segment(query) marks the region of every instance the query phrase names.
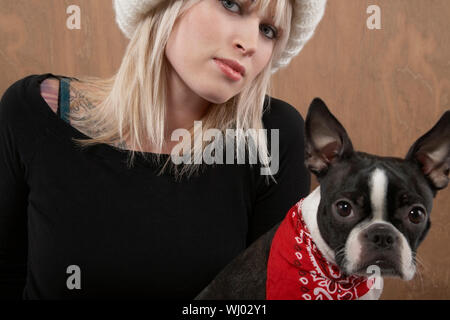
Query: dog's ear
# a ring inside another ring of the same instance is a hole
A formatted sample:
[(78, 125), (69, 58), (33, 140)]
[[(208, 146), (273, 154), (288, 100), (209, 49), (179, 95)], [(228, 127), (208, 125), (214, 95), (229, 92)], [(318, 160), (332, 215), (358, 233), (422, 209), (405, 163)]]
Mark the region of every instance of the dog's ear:
[(412, 161), (420, 166), (424, 174), (435, 190), (439, 190), (445, 188), (448, 184), (449, 180), (450, 156), (450, 109), (444, 113), (444, 114), (431, 130), (430, 130), (416, 141), (409, 150), (406, 156), (406, 160)]
[(327, 172), (330, 165), (344, 158), (351, 156), (354, 153), (352, 144), (344, 128), (329, 110), (323, 101), (319, 98), (315, 98), (310, 105), (305, 124), (305, 164), (311, 172), (319, 178)]

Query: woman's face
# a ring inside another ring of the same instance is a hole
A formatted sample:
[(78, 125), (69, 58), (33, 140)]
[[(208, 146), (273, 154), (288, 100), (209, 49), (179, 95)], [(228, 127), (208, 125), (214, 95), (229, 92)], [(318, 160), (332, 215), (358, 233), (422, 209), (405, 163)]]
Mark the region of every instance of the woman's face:
[[(181, 86), (208, 101), (217, 104), (225, 102), (237, 94), (261, 72), (268, 63), (274, 49), (277, 35), (277, 28), (273, 25), (271, 17), (262, 17), (251, 4), (251, 0), (232, 1), (228, 0), (202, 0), (189, 9), (176, 22), (168, 41), (165, 53), (171, 66), (170, 75), (170, 81), (178, 81), (177, 87)], [(246, 69), (240, 73), (232, 70), (221, 59), (233, 60)]]

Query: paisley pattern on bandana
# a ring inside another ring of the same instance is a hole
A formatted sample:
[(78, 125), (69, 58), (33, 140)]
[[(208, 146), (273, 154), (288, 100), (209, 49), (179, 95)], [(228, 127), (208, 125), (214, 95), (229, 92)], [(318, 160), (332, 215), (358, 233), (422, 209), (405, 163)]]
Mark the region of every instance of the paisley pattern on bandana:
[(266, 299), (271, 300), (350, 300), (357, 299), (366, 294), (373, 285), (375, 280), (357, 276), (345, 276), (337, 266), (329, 262), (319, 251), (310, 234), (302, 217), (301, 209), (304, 198), (291, 208), (278, 229), (272, 241), (267, 270)]

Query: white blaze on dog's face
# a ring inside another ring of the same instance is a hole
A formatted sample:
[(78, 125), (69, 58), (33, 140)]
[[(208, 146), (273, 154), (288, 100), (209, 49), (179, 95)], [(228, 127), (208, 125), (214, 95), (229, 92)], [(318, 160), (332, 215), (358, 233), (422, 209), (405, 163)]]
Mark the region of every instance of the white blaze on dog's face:
[(325, 243), (334, 255), (334, 261), (346, 274), (358, 274), (366, 276), (369, 268), (375, 265), (379, 267), (382, 276), (393, 276), (408, 280), (413, 277), (416, 269), (415, 262), (416, 250), (425, 237), (430, 227), (430, 216), (433, 200), (438, 190), (447, 187), (450, 164), (450, 111), (446, 112), (434, 127), (412, 145), (405, 159), (390, 157), (382, 157), (355, 151), (345, 130), (320, 99), (315, 99), (310, 107), (305, 124), (305, 162), (308, 167), (317, 177), (320, 184), (320, 202), (317, 209), (317, 227), (320, 235), (319, 244)]
[(321, 200), (317, 214), (317, 222), (322, 238), (335, 253), (335, 261), (346, 274), (355, 274), (368, 276), (369, 267), (378, 266), (382, 276), (391, 276), (409, 280), (414, 276), (416, 250), (430, 228), (430, 216), (433, 194), (426, 181), (417, 168), (400, 159), (379, 157), (362, 153), (356, 153), (350, 158), (342, 161), (329, 169), (326, 176), (321, 179)]
[(344, 271), (348, 274), (354, 274), (367, 275), (367, 269), (372, 265), (378, 266), (383, 275), (388, 276), (399, 276), (405, 280), (409, 280), (413, 278), (416, 269), (413, 252), (406, 237), (388, 220), (387, 207), (388, 177), (383, 169), (376, 168), (371, 173), (369, 182), (370, 202), (372, 213), (371, 217), (357, 224), (350, 233), (345, 244), (345, 253), (343, 265)]

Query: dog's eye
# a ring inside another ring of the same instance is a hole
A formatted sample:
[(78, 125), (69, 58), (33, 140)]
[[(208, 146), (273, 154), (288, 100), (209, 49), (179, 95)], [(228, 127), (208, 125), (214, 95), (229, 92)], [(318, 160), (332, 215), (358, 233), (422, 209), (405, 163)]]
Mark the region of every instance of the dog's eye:
[(351, 215), (353, 210), (352, 211), (352, 207), (350, 203), (346, 201), (339, 201), (336, 205), (336, 209), (338, 214), (343, 217), (347, 217)]
[(411, 209), (408, 216), (410, 221), (414, 224), (418, 224), (425, 220), (426, 215), (424, 211), (421, 207), (417, 207), (417, 206)]

